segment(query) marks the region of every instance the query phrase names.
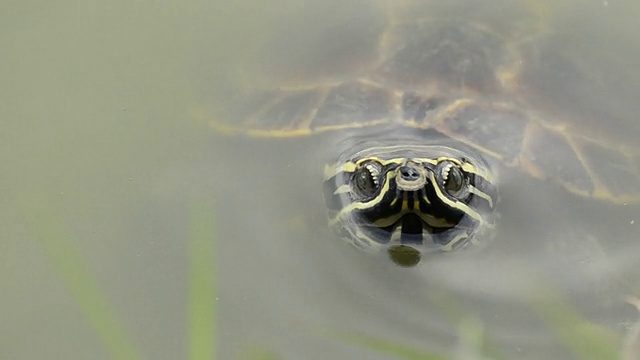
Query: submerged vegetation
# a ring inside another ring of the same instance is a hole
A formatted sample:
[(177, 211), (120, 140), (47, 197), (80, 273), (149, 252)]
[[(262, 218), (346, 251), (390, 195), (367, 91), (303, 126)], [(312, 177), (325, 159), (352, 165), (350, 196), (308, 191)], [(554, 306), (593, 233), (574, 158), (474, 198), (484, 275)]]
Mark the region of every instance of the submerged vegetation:
[[(102, 344), (109, 358), (133, 360), (146, 358), (125, 329), (121, 319), (96, 280), (62, 222), (55, 216), (56, 212), (52, 210), (29, 214), (30, 222), (35, 236), (76, 302)], [(189, 359), (216, 359), (217, 315), (216, 279), (215, 228), (215, 212), (202, 204), (192, 203), (190, 211), (187, 252), (189, 281), (187, 318)], [(638, 346), (638, 323), (631, 327), (626, 337), (622, 338), (604, 328), (586, 320), (579, 312), (548, 287), (541, 287), (542, 301), (540, 295), (528, 305), (532, 308), (577, 359), (615, 359), (628, 360), (635, 359)], [(458, 329), (458, 346), (449, 353), (440, 353), (405, 345), (397, 341), (366, 335), (366, 331), (359, 333), (330, 330), (314, 334), (311, 330), (308, 336), (320, 336), (400, 359), (420, 360), (473, 359), (505, 359), (499, 348), (483, 330), (483, 324), (456, 302), (454, 298), (441, 294), (440, 303), (452, 325)], [(280, 358), (275, 351), (267, 346), (248, 345), (236, 358), (251, 360)], [(640, 308), (640, 302), (634, 297), (629, 297), (628, 302)]]

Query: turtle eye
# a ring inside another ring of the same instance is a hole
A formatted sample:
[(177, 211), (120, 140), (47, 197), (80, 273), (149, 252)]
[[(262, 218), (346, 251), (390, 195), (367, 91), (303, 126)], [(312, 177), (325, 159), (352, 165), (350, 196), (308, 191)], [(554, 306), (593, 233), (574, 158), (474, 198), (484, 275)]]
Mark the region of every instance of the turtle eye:
[(445, 191), (450, 195), (458, 199), (464, 199), (468, 194), (468, 189), (467, 189), (469, 180), (467, 175), (462, 170), (459, 165), (449, 161), (446, 161), (440, 164), (440, 176), (442, 180), (442, 185)]
[(380, 175), (381, 165), (373, 161), (369, 161), (362, 164), (356, 171), (353, 176), (353, 182), (357, 193), (362, 196), (367, 197), (373, 196), (377, 191), (380, 185)]

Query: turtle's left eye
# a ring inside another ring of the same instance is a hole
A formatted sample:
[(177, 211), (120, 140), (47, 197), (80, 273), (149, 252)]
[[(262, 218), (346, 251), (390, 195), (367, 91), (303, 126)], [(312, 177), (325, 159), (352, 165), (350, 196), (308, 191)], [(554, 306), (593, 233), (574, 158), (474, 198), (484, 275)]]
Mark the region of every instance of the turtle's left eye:
[(466, 198), (469, 192), (468, 189), (469, 179), (466, 173), (461, 169), (459, 165), (450, 161), (444, 161), (438, 164), (438, 168), (439, 176), (442, 182), (442, 186), (447, 193), (453, 197), (458, 199), (462, 199)]
[(360, 165), (360, 166), (353, 175), (353, 183), (357, 193), (364, 197), (372, 197), (377, 191), (380, 185), (380, 166), (377, 162), (369, 161)]

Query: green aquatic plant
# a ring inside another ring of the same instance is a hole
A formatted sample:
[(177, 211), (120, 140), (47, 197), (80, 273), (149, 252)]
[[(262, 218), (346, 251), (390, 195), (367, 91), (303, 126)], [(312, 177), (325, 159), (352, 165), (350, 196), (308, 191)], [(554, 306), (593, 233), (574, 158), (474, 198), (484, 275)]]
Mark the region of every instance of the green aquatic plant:
[[(144, 358), (94, 277), (63, 222), (56, 215), (58, 211), (46, 210), (30, 212), (28, 216), (35, 237), (80, 308), (106, 350), (111, 359), (136, 360)], [(188, 272), (188, 359), (216, 359), (217, 288), (215, 211), (203, 204), (194, 202), (190, 205), (187, 246)], [(392, 340), (359, 333), (330, 331), (321, 336), (327, 336), (349, 344), (400, 359), (417, 360), (453, 360), (465, 358), (490, 359), (504, 359), (500, 348), (483, 330), (483, 324), (471, 314), (445, 289), (430, 289), (429, 294), (431, 300), (439, 304), (445, 316), (458, 331), (458, 346), (447, 354), (421, 349)], [(550, 286), (540, 285), (528, 305), (549, 327), (576, 358), (584, 359), (630, 359), (637, 344), (637, 334), (630, 331), (625, 340), (601, 326), (592, 323)], [(238, 355), (238, 359), (281, 359), (278, 355), (266, 347), (255, 348), (250, 345)]]
[(215, 359), (216, 325), (216, 273), (215, 250), (215, 215), (214, 211), (202, 204), (191, 204), (188, 247), (189, 284), (188, 308), (189, 328), (189, 358), (193, 360), (202, 359)]
[(607, 329), (588, 320), (574, 307), (570, 304), (548, 285), (538, 286), (536, 293), (529, 301), (529, 305), (558, 337), (562, 342), (577, 358), (586, 360), (613, 359), (619, 358), (619, 350), (621, 346), (620, 337)]
[[(111, 358), (121, 360), (136, 360), (144, 358), (125, 328), (97, 282), (64, 225), (56, 216), (57, 211), (46, 209), (28, 215), (36, 238), (59, 275), (66, 284), (71, 295), (77, 303)], [(188, 303), (189, 359), (215, 359), (216, 319), (215, 222), (214, 211), (200, 204), (191, 204), (188, 244), (189, 286)]]
[(67, 286), (70, 294), (76, 301), (84, 315), (105, 348), (110, 358), (121, 360), (136, 360), (143, 359), (139, 350), (125, 329), (115, 311), (96, 280), (92, 275), (80, 251), (74, 243), (65, 226), (57, 217), (58, 212), (45, 206), (43, 211), (33, 211), (27, 214), (36, 239), (55, 268), (58, 274)]

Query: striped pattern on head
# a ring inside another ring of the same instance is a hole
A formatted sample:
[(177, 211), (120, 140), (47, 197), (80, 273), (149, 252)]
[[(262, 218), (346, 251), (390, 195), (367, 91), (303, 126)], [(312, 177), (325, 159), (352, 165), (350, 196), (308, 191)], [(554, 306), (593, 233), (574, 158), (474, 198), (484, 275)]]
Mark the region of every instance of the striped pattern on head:
[(333, 165), (328, 165), (325, 170), (325, 197), (330, 213), (330, 224), (339, 228), (354, 245), (370, 250), (392, 249), (399, 246), (412, 248), (420, 254), (437, 251), (450, 251), (464, 247), (475, 240), (476, 235), (483, 229), (492, 225), (497, 192), (489, 166), (475, 154), (463, 154), (458, 150), (441, 146), (424, 145), (373, 147), (343, 158)]

